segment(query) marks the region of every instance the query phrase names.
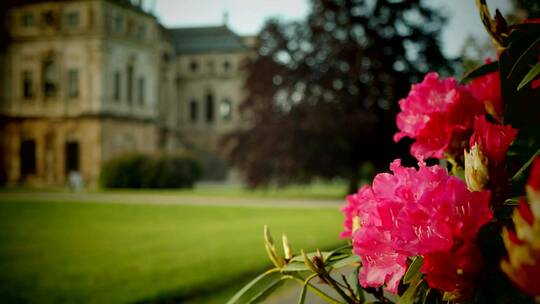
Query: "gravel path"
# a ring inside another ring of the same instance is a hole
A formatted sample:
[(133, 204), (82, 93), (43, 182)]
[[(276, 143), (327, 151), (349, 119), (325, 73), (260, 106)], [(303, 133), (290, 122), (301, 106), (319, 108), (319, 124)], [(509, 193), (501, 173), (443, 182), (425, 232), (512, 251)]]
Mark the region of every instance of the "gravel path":
[(65, 202), (82, 202), (105, 203), (130, 204), (151, 204), (174, 205), (206, 205), (239, 206), (266, 207), (293, 208), (339, 208), (343, 203), (343, 201), (335, 200), (318, 200), (296, 199), (270, 198), (244, 197), (227, 197), (181, 194), (164, 194), (142, 193), (98, 193), (86, 192), (80, 193), (64, 192), (0, 192), (0, 201), (16, 201)]

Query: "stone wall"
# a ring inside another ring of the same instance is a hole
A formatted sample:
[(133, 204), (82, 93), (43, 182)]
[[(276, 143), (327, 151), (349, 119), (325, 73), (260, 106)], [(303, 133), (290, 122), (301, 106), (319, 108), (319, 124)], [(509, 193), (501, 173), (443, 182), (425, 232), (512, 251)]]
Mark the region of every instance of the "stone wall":
[[(59, 119), (37, 118), (35, 119), (13, 119), (5, 123), (1, 131), (3, 144), (2, 159), (7, 174), (8, 184), (14, 184), (24, 182), (35, 186), (52, 185), (62, 185), (66, 183), (67, 172), (66, 163), (66, 143), (77, 143), (79, 147), (78, 162), (79, 171), (87, 184), (93, 186), (98, 178), (101, 160), (101, 127), (98, 119)], [(35, 141), (35, 172), (22, 177), (21, 167), (23, 161), (21, 157), (21, 143), (28, 140)]]

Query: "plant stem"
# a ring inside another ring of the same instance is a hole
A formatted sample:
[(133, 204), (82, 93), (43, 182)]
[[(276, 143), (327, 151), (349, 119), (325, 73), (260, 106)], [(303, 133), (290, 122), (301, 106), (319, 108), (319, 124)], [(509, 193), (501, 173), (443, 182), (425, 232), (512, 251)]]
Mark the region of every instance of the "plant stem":
[[(340, 304), (341, 302), (333, 298), (321, 290), (314, 286), (306, 280), (296, 274), (291, 274), (291, 277), (298, 281), (302, 285), (306, 284), (308, 288), (309, 288), (323, 299), (327, 301), (329, 303), (336, 304)], [(312, 280), (311, 276), (309, 279)], [(315, 277), (317, 276), (312, 276)]]
[(337, 285), (335, 280), (324, 270), (324, 274), (323, 274), (325, 278), (328, 282), (338, 293), (347, 303), (351, 304), (355, 304), (354, 300), (353, 300)]

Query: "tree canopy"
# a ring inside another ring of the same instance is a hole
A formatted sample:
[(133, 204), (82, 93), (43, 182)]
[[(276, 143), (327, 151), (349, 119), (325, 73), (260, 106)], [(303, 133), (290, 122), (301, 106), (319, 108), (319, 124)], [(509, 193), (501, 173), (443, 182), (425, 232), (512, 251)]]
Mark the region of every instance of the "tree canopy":
[(395, 119), (399, 99), (405, 97), (411, 83), (419, 81), (427, 71), (438, 71), (444, 74), (451, 72), (451, 62), (443, 56), (438, 37), (446, 19), (440, 12), (419, 0), (311, 0), (311, 11), (306, 20), (297, 22), (268, 21), (258, 36), (257, 53), (245, 65), (247, 76), (245, 84), (247, 95), (241, 106), (241, 111), (248, 120), (247, 127), (226, 136), (224, 142), (227, 146), (231, 162), (243, 172), (250, 186), (259, 186), (272, 182), (283, 183), (308, 181), (314, 177), (330, 178), (343, 177), (350, 181), (350, 191), (356, 190), (359, 180), (359, 170), (363, 163), (370, 162), (377, 168), (386, 167), (389, 161), (397, 157), (407, 158), (408, 142), (396, 146), (391, 137), (396, 132)]

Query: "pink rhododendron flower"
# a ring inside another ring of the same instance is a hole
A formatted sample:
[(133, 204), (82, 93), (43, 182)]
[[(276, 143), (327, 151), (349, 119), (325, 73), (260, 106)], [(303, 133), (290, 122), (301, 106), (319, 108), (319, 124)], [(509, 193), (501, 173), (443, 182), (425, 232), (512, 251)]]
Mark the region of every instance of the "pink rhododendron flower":
[[(376, 176), (371, 187), (365, 186), (356, 194), (349, 196), (347, 205), (342, 209), (346, 216), (344, 236), (352, 235), (354, 252), (361, 257), (363, 267), (359, 275), (360, 283), (366, 287), (375, 287), (386, 285), (386, 289), (395, 293), (407, 267), (407, 257), (440, 253), (452, 254), (456, 245), (474, 241), (478, 229), (493, 217), (488, 205), (490, 197), (490, 191), (470, 192), (464, 182), (457, 178), (449, 175), (444, 167), (420, 165), (419, 169), (402, 167), (398, 159), (389, 166), (393, 174), (383, 173)], [(357, 228), (353, 229), (353, 217), (358, 220)], [(475, 268), (466, 270), (468, 274), (477, 272)]]
[(533, 80), (531, 83), (531, 87), (532, 89), (536, 89), (540, 88), (540, 77), (539, 79)]
[[(473, 97), (485, 104), (486, 111), (494, 117), (499, 121), (502, 121), (503, 113), (504, 109), (501, 91), (500, 74), (498, 71), (473, 79), (467, 86), (467, 88)], [(485, 63), (489, 63), (491, 62), (488, 58)]]
[(528, 24), (540, 24), (540, 18), (532, 18), (528, 19), (525, 19), (523, 23)]
[[(348, 238), (352, 237), (353, 232), (362, 225), (362, 221), (366, 222), (368, 220), (373, 220), (377, 217), (372, 216), (375, 210), (375, 201), (374, 201), (371, 189), (368, 185), (366, 185), (359, 189), (358, 193), (350, 195), (347, 198), (348, 203), (342, 209), (342, 211), (345, 215), (345, 219), (344, 223), (345, 229), (341, 234), (341, 238)], [(359, 217), (361, 213), (363, 217)]]
[(472, 242), (467, 242), (462, 244), (457, 244), (452, 250), (429, 253), (424, 257), (422, 268), (422, 272), (426, 273), (426, 280), (430, 287), (449, 292), (459, 292), (461, 298), (467, 298), (473, 290), (475, 275), (480, 270), (481, 262), (481, 258), (480, 253), (476, 245)]
[(517, 135), (517, 130), (509, 125), (505, 126), (488, 122), (484, 116), (480, 116), (475, 119), (474, 128), (474, 132), (470, 139), (470, 144), (471, 148), (475, 144), (479, 144), (482, 151), (487, 157), (490, 164), (496, 164), (502, 162), (505, 158), (509, 147)]
[(394, 140), (398, 141), (405, 136), (416, 140), (411, 147), (411, 154), (419, 160), (423, 160), (430, 157), (443, 158), (445, 152), (455, 155), (461, 155), (466, 144), (466, 140), (470, 135), (475, 116), (485, 114), (484, 104), (475, 99), (464, 86), (460, 86), (454, 78), (440, 79), (437, 73), (428, 73), (422, 83), (413, 85), (409, 95), (399, 102), (401, 110), (396, 119), (397, 125), (400, 131), (394, 135)]

